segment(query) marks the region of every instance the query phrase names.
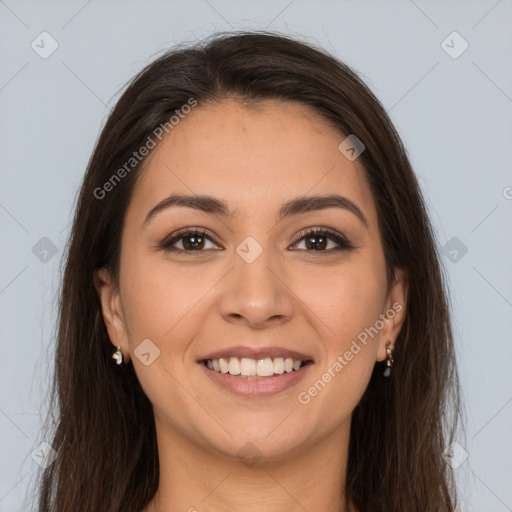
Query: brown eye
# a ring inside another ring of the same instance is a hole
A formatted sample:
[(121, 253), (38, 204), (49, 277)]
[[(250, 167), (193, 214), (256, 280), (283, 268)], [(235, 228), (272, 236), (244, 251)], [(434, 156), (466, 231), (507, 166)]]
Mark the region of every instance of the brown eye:
[[(342, 235), (334, 231), (326, 229), (312, 229), (305, 232), (301, 232), (299, 236), (302, 237), (294, 244), (294, 248), (301, 240), (305, 240), (305, 250), (316, 252), (334, 252), (342, 250), (347, 250), (353, 248), (352, 244)], [(336, 247), (327, 250), (327, 248), (329, 241), (333, 241)]]
[[(304, 231), (299, 234), (300, 238), (292, 247), (296, 247), (300, 242), (305, 241), (305, 249), (300, 249), (309, 252), (323, 252), (330, 253), (355, 248), (342, 234), (324, 228), (322, 229), (313, 229)], [(198, 253), (213, 249), (205, 246), (208, 242), (217, 245), (213, 239), (203, 230), (196, 229), (185, 228), (160, 242), (159, 247), (166, 250), (179, 252)], [(329, 247), (329, 243), (334, 243), (334, 247)], [(176, 246), (179, 242), (182, 247)]]
[[(212, 238), (206, 234), (205, 230), (189, 229), (184, 229), (173, 235), (170, 239), (166, 239), (159, 244), (159, 247), (163, 249), (175, 251), (192, 252), (204, 252), (205, 245), (208, 241), (215, 244)], [(182, 247), (174, 247), (176, 243), (181, 243)]]

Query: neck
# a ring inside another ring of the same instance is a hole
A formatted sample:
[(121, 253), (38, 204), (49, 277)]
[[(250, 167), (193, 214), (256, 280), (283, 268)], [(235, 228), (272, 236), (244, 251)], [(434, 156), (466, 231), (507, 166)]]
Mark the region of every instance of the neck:
[(278, 457), (264, 457), (246, 460), (225, 455), (208, 447), (199, 445), (166, 429), (162, 423), (156, 421), (160, 467), (159, 489), (143, 512), (199, 512), (203, 511), (224, 512), (242, 509), (247, 512), (260, 512), (263, 504), (266, 512), (299, 512), (318, 510), (327, 510), (341, 512), (357, 512), (354, 506), (347, 502), (344, 490), (345, 484), (350, 422), (350, 417), (339, 429), (312, 446), (302, 446)]

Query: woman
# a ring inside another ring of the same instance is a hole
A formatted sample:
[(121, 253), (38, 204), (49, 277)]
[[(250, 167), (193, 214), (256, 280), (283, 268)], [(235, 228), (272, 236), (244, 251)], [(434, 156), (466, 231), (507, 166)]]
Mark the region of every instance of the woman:
[(448, 305), (435, 240), (420, 191), (403, 146), (383, 107), (351, 69), (323, 51), (281, 35), (260, 32), (219, 34), (192, 47), (175, 48), (154, 61), (134, 78), (109, 116), (92, 155), (79, 196), (63, 280), (53, 396), (59, 411), (51, 444), (59, 456), (42, 474), (39, 511), (311, 511), (453, 511), (457, 503), (452, 473), (441, 454), (452, 441), (458, 417), (459, 392)]

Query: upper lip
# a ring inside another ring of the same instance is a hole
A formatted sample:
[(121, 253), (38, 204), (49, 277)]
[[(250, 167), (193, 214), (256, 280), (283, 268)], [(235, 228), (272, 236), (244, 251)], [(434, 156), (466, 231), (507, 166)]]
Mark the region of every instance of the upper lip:
[(311, 356), (296, 351), (274, 346), (263, 348), (255, 348), (240, 346), (236, 346), (215, 351), (204, 356), (199, 359), (198, 362), (223, 358), (225, 359), (229, 357), (248, 358), (253, 359), (276, 358), (280, 357), (285, 358), (290, 358), (303, 361), (313, 361)]

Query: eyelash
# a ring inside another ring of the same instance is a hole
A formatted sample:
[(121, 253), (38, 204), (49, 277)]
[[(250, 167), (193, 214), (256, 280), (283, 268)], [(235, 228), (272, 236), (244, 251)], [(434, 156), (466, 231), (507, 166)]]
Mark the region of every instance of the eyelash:
[[(329, 254), (345, 250), (350, 250), (355, 248), (344, 236), (329, 228), (313, 228), (300, 231), (298, 240), (291, 246), (297, 246), (304, 238), (315, 236), (323, 236), (333, 241), (338, 244), (338, 248), (318, 251), (305, 249), (300, 249), (310, 253), (325, 253)], [(171, 238), (167, 237), (158, 244), (158, 248), (172, 252), (193, 253), (201, 253), (206, 250), (188, 250), (172, 247), (175, 243), (187, 237), (198, 236), (205, 238), (217, 245), (215, 241), (207, 234), (205, 230), (196, 228), (184, 228), (173, 234)]]

